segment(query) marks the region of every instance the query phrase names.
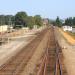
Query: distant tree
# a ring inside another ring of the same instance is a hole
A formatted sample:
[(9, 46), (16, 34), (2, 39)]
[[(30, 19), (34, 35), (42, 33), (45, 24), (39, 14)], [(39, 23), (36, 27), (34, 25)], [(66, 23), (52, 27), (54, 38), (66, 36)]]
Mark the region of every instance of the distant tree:
[(42, 24), (42, 19), (40, 15), (35, 15), (34, 17), (35, 21), (35, 25), (41, 26)]
[(49, 24), (51, 24), (55, 26), (55, 20), (53, 20), (49, 19)]
[(48, 23), (51, 24), (52, 20), (48, 19)]
[(55, 22), (56, 26), (57, 26), (61, 27), (62, 23), (58, 16), (57, 17)]
[(75, 28), (75, 17), (73, 17), (73, 25)]
[(69, 23), (69, 19), (67, 19), (69, 18), (65, 19), (65, 25), (68, 25)]
[(54, 26), (56, 26), (56, 22), (54, 21), (53, 21), (50, 23)]
[(69, 25), (72, 26), (73, 26), (73, 20), (71, 16), (69, 19)]
[(0, 25), (10, 25), (14, 23), (14, 19), (15, 20), (13, 15), (0, 15)]
[(14, 19), (15, 20), (13, 15), (6, 15), (5, 18), (5, 24), (8, 25), (12, 25), (14, 23)]
[(33, 28), (34, 25), (38, 25), (36, 26), (38, 27), (42, 25), (42, 19), (40, 15), (35, 15), (34, 17), (30, 16), (28, 16), (26, 12), (20, 11), (22, 12), (17, 12), (17, 14), (13, 16), (14, 15), (0, 15), (0, 25), (13, 25), (15, 29), (17, 26), (17, 28), (20, 27), (18, 28), (26, 27)]
[(73, 26), (73, 21), (72, 17), (70, 17), (65, 20), (65, 25)]
[(5, 16), (4, 15), (0, 15), (0, 25), (4, 25), (5, 23)]
[(35, 20), (34, 17), (30, 16), (27, 18), (27, 25), (31, 30), (35, 24)]
[(26, 12), (18, 12), (15, 16), (15, 25), (17, 25), (26, 26), (27, 14)]
[(15, 16), (13, 16), (11, 17), (12, 25), (15, 25)]

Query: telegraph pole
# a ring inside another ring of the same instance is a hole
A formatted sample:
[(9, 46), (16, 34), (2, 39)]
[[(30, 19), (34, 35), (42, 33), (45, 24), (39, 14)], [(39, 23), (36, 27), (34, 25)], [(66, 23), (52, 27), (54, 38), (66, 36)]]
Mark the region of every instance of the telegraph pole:
[[(11, 21), (11, 17), (9, 17), (9, 23), (8, 28), (10, 33), (10, 31)], [(10, 40), (10, 36), (8, 36), (8, 44)]]

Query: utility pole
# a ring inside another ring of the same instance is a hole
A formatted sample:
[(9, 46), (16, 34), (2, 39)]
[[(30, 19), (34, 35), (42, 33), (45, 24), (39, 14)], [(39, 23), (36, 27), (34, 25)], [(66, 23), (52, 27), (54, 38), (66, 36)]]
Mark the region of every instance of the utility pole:
[[(9, 17), (9, 25), (8, 25), (8, 28), (10, 33), (10, 27), (11, 27), (11, 17)], [(10, 40), (10, 36), (9, 35), (7, 36), (8, 37), (8, 44)], [(8, 33), (7, 33), (8, 34)]]
[(0, 42), (2, 46), (3, 40), (3, 28), (2, 24), (2, 20), (1, 18), (0, 25), (1, 30), (0, 33), (1, 33), (0, 36)]

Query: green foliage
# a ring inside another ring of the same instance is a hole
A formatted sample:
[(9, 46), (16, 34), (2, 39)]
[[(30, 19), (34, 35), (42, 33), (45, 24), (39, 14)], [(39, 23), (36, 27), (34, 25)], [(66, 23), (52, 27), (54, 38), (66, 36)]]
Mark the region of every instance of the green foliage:
[(73, 20), (71, 16), (69, 19), (68, 17), (65, 21), (65, 24), (71, 26), (73, 26)]
[(62, 25), (62, 23), (58, 16), (57, 17), (55, 22), (56, 26), (57, 26), (61, 27)]
[(38, 25), (36, 26), (38, 27), (42, 25), (42, 19), (40, 15), (35, 15), (34, 17), (30, 16), (27, 15), (27, 13), (22, 11), (23, 12), (17, 12), (17, 14), (15, 16), (11, 15), (0, 15), (0, 25), (13, 25), (13, 28), (19, 28), (26, 27), (33, 28), (34, 25)]
[(27, 18), (27, 25), (31, 30), (35, 24), (35, 20), (34, 17), (30, 16)]
[(4, 15), (0, 15), (0, 25), (6, 24), (5, 23), (5, 17), (4, 19), (5, 16)]
[(15, 16), (15, 25), (21, 25), (26, 26), (26, 22), (27, 16), (26, 12), (18, 12)]
[(75, 28), (75, 17), (73, 17), (73, 25)]
[(70, 18), (65, 19), (65, 25), (67, 25), (75, 27), (75, 17), (71, 18), (73, 17), (68, 17)]
[(35, 24), (36, 25), (41, 26), (42, 24), (42, 20), (40, 15), (37, 15), (33, 17), (31, 16), (26, 16), (28, 15), (24, 12), (18, 12), (15, 16), (15, 25), (22, 25), (26, 27), (29, 27), (31, 30)]
[(42, 24), (42, 19), (40, 15), (35, 15), (34, 17), (35, 21), (35, 25), (41, 26)]
[(14, 24), (14, 16), (10, 15), (5, 15), (7, 16), (4, 15), (0, 15), (0, 25), (9, 25)]

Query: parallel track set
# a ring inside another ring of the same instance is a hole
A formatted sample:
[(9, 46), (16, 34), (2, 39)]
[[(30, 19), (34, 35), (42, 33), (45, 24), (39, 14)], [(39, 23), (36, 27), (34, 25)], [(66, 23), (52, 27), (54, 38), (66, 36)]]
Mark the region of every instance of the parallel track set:
[(14, 56), (4, 64), (1, 66), (0, 67), (0, 75), (21, 75), (22, 72), (25, 66), (26, 64), (27, 66), (27, 63), (31, 58), (36, 49), (44, 36), (49, 29), (50, 31), (50, 33), (48, 41), (46, 50), (42, 59), (42, 61), (40, 65), (39, 70), (37, 73), (37, 75), (67, 75), (67, 74), (66, 70), (64, 66), (63, 59), (64, 58), (62, 52), (62, 51), (55, 37), (54, 30), (54, 28), (52, 27), (49, 28), (44, 30), (40, 33), (36, 35), (38, 36), (33, 40), (30, 42), (32, 43), (30, 43)]

